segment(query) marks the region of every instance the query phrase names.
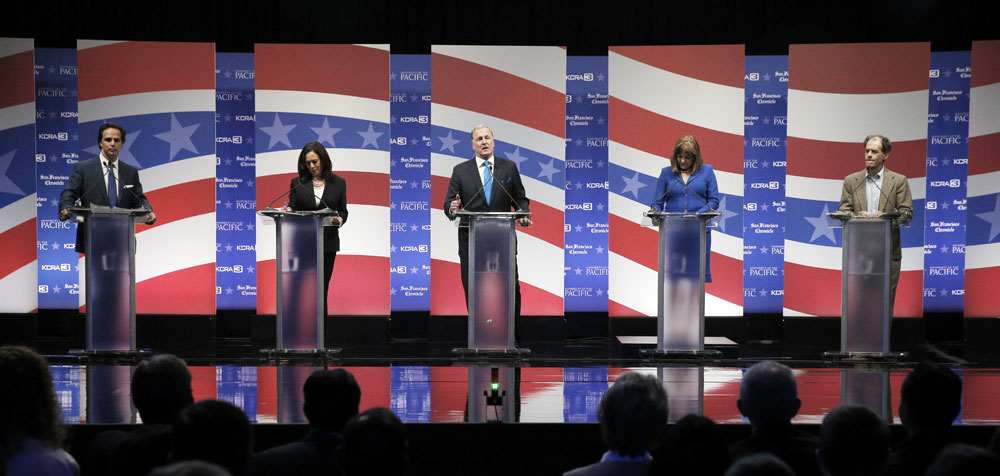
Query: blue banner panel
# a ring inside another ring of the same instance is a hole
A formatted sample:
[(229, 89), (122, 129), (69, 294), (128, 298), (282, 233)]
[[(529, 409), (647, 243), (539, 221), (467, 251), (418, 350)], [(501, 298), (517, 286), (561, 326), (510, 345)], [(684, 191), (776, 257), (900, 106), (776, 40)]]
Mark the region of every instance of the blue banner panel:
[(58, 216), (58, 199), (72, 173), (73, 165), (79, 161), (79, 135), (77, 131), (77, 61), (75, 49), (35, 49), (36, 120), (35, 124), (38, 134), (36, 142), (35, 168), (37, 173), (38, 257), (38, 308), (43, 309), (77, 309), (79, 305), (79, 280), (78, 255), (75, 249), (76, 225), (74, 221), (59, 221)]
[(392, 140), (390, 146), (390, 220), (393, 225), (390, 229), (391, 307), (392, 311), (430, 311), (430, 227), (431, 171), (430, 164), (431, 142), (431, 100), (431, 55), (391, 55), (390, 86), (391, 90), (390, 121)]
[(785, 195), (788, 91), (788, 56), (747, 56), (745, 77), (744, 160), (744, 193), (743, 240), (744, 310), (746, 314), (782, 312), (784, 287)]
[(255, 136), (254, 57), (253, 53), (216, 53), (216, 184), (215, 200), (216, 218), (216, 305), (218, 310), (256, 310), (256, 238), (255, 153), (253, 141)]
[(929, 88), (927, 159), (927, 179), (924, 228), (923, 307), (925, 313), (961, 313), (963, 309), (965, 285), (965, 248), (966, 242), (969, 117), (970, 103), (971, 51), (932, 52)]
[(567, 56), (565, 219), (564, 307), (567, 312), (583, 311), (604, 312), (608, 310), (608, 164), (608, 60), (606, 56)]

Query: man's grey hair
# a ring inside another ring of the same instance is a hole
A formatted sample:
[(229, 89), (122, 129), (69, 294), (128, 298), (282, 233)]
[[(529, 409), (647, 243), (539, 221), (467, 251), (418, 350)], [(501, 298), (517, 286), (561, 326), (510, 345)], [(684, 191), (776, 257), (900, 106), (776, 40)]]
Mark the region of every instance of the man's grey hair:
[(477, 124), (471, 129), (470, 133), (470, 137), (473, 141), (475, 138), (475, 134), (474, 134), (476, 130), (484, 128), (490, 131), (490, 135), (495, 137), (495, 136), (491, 128), (483, 124)]

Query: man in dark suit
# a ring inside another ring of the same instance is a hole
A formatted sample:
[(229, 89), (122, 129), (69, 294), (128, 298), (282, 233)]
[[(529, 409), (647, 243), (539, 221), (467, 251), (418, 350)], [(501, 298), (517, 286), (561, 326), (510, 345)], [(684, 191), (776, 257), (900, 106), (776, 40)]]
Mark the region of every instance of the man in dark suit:
[[(81, 206), (85, 207), (93, 205), (132, 209), (145, 207), (151, 211), (145, 218), (146, 224), (153, 224), (157, 218), (143, 192), (137, 169), (117, 159), (126, 139), (126, 133), (123, 127), (114, 123), (105, 123), (98, 130), (98, 141), (101, 151), (99, 157), (79, 162), (74, 165), (73, 172), (65, 188), (60, 195), (59, 208), (59, 219), (65, 221), (73, 216), (69, 209), (79, 200)], [(76, 252), (85, 253), (85, 233), (86, 221), (77, 227)]]
[[(529, 205), (517, 166), (514, 162), (494, 156), (494, 137), (490, 128), (484, 125), (476, 125), (471, 132), (472, 147), (476, 154), (475, 159), (464, 162), (454, 167), (444, 205), (444, 213), (453, 221), (456, 217), (455, 213), (461, 209), (468, 211), (529, 211)], [(463, 218), (458, 235), (458, 244), (463, 287), (468, 305), (468, 249), (469, 229)], [(520, 289), (515, 265), (515, 316), (520, 316)], [(520, 218), (518, 224), (529, 227), (532, 223), (530, 218)]]
[(891, 228), (890, 291), (889, 302), (889, 316), (892, 317), (897, 285), (901, 268), (901, 245), (899, 225), (909, 223), (913, 216), (912, 196), (906, 177), (885, 168), (884, 163), (888, 159), (892, 146), (888, 138), (881, 135), (870, 135), (864, 140), (866, 169), (847, 176), (844, 180), (842, 194), (838, 210), (853, 213), (866, 213), (876, 217), (882, 213), (898, 211), (901, 217), (893, 221)]
[(254, 476), (287, 475), (341, 474), (337, 458), (337, 451), (341, 444), (345, 425), (350, 419), (358, 414), (361, 390), (354, 376), (344, 369), (325, 369), (314, 371), (305, 382), (303, 390), (304, 396), (303, 411), (309, 422), (310, 430), (301, 440), (266, 450), (253, 457), (253, 472)]

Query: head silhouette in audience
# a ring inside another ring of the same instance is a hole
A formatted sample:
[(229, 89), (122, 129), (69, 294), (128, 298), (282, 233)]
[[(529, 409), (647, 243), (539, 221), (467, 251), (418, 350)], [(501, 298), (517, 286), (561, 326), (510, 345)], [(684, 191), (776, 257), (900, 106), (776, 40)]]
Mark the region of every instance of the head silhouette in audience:
[(669, 411), (667, 394), (662, 382), (652, 375), (629, 372), (618, 377), (613, 385), (606, 391), (601, 400), (597, 412), (603, 439), (608, 448), (622, 456), (636, 457), (644, 455), (648, 452), (653, 442), (659, 438), (665, 428)]
[(688, 414), (667, 428), (654, 451), (652, 467), (650, 474), (657, 475), (697, 474), (703, 476), (722, 475), (729, 465), (730, 460), (725, 436), (719, 427), (709, 418), (694, 414)]
[(186, 407), (179, 415), (173, 426), (172, 435), (173, 450), (172, 461), (200, 460), (215, 463), (225, 468), (235, 476), (243, 475), (252, 452), (253, 442), (252, 428), (248, 419), (242, 410), (229, 403), (216, 400), (204, 400)]
[(0, 346), (0, 474), (75, 474), (79, 472), (79, 467), (73, 458), (60, 448), (65, 436), (60, 405), (56, 395), (46, 359), (26, 347)]
[(743, 377), (740, 387), (740, 397), (737, 401), (737, 406), (740, 412), (749, 419), (753, 427), (780, 425), (787, 425), (798, 412), (801, 406), (801, 401), (797, 395), (797, 385), (795, 377), (790, 368), (774, 361), (764, 361), (751, 366)]
[(192, 460), (179, 462), (156, 468), (149, 472), (147, 476), (231, 476), (231, 473), (224, 468), (216, 464), (203, 461)]
[(917, 366), (907, 376), (903, 383), (900, 393), (899, 415), (901, 422), (911, 437), (918, 434), (947, 431), (961, 410), (962, 381), (957, 374), (945, 367), (928, 362), (923, 362)]
[(840, 405), (825, 416), (821, 425), (817, 458), (821, 472), (827, 476), (868, 475), (877, 475), (882, 474), (889, 451), (889, 432), (887, 424), (867, 407), (856, 405)]
[(1000, 473), (1000, 457), (988, 450), (980, 447), (959, 443), (946, 446), (938, 455), (926, 472), (926, 476), (992, 476)]
[(779, 458), (769, 453), (759, 453), (739, 459), (725, 472), (725, 476), (796, 476), (796, 473), (783, 461)]
[(192, 376), (185, 362), (176, 356), (168, 354), (160, 354), (140, 362), (133, 373), (131, 387), (133, 402), (143, 422), (147, 424), (171, 424), (179, 412), (194, 402), (191, 384)]
[(311, 426), (332, 431), (340, 432), (349, 419), (357, 415), (361, 396), (361, 390), (354, 376), (349, 372), (343, 369), (323, 369), (312, 373), (305, 382), (303, 390), (304, 396), (303, 411)]
[(406, 431), (398, 417), (387, 408), (377, 407), (368, 410), (352, 418), (345, 426), (342, 443), (338, 451), (342, 472), (346, 475), (394, 476), (406, 474), (408, 464)]

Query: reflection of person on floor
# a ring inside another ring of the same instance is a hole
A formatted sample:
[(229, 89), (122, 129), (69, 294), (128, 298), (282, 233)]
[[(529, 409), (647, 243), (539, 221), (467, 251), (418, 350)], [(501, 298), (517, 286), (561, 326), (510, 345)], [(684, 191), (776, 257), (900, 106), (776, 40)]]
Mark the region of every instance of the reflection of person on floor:
[(888, 170), (884, 165), (889, 157), (892, 147), (890, 140), (883, 135), (869, 135), (863, 142), (864, 147), (865, 169), (845, 177), (838, 211), (876, 217), (888, 212), (900, 212), (900, 217), (892, 222), (891, 228), (889, 316), (892, 318), (897, 285), (901, 268), (901, 243), (899, 225), (909, 223), (913, 216), (911, 191), (906, 176)]

